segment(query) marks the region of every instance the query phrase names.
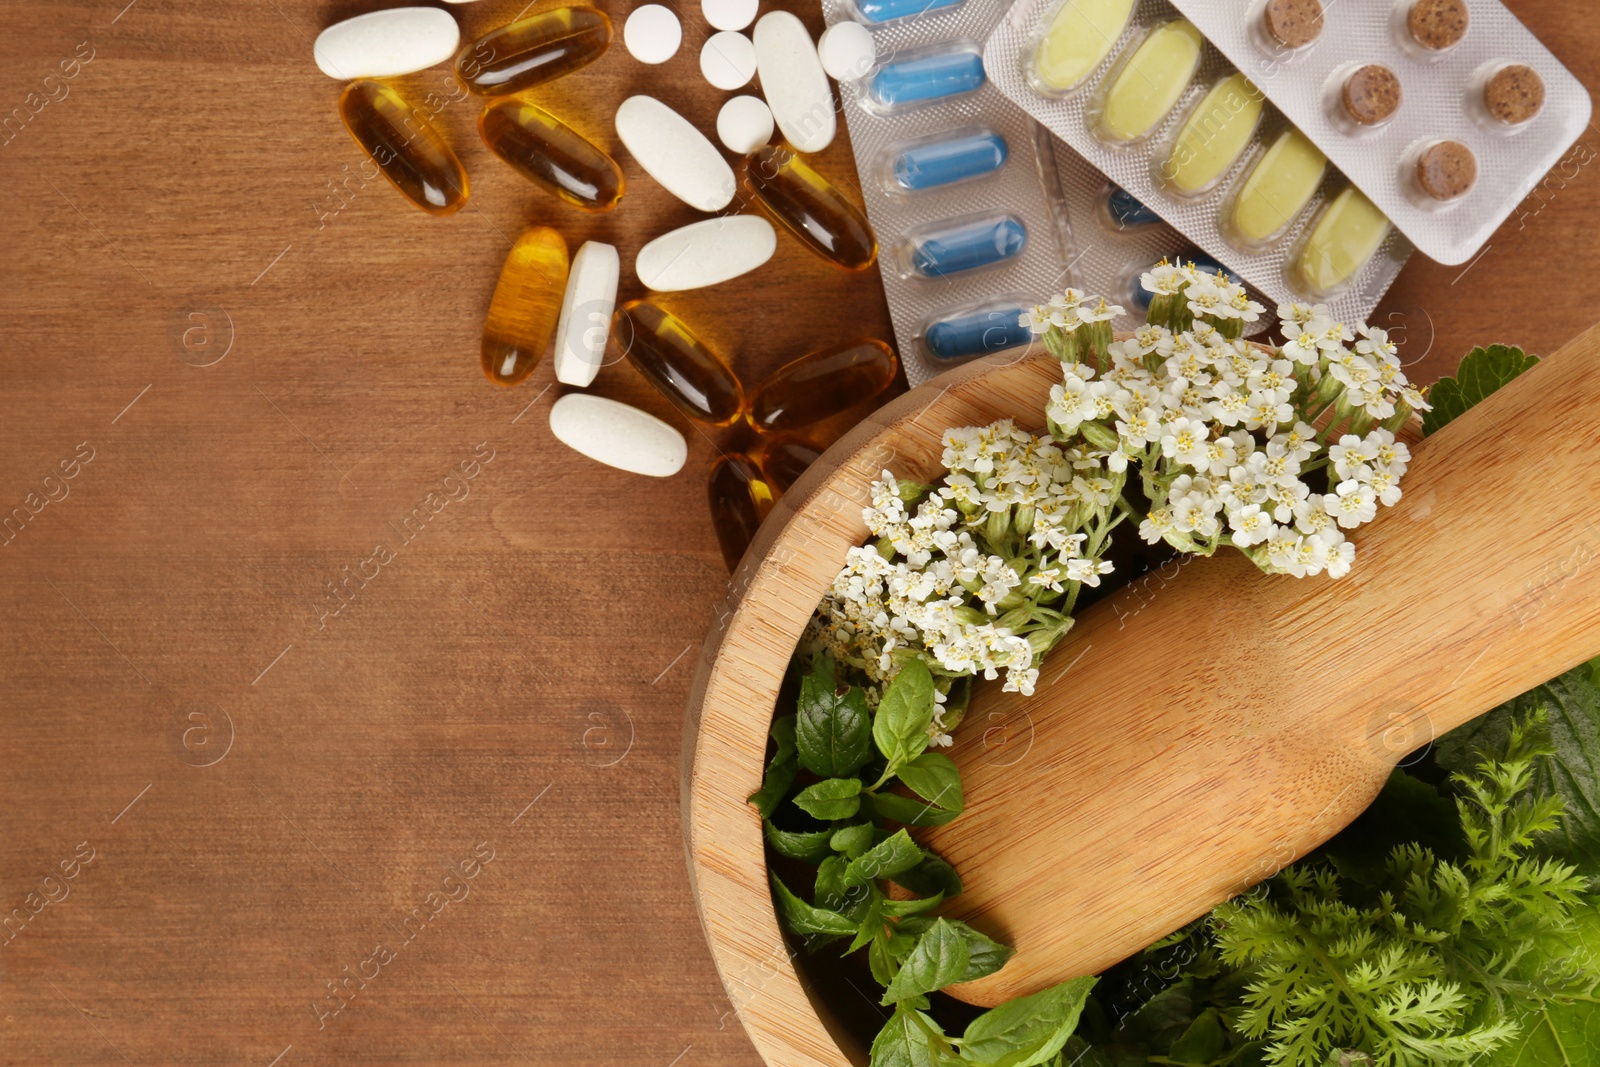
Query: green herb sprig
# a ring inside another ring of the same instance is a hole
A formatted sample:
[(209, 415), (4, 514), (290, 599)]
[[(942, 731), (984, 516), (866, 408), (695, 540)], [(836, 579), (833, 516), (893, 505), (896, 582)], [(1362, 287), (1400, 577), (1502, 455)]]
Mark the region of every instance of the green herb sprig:
[[(909, 660), (884, 690), (876, 710), (869, 707), (863, 688), (839, 683), (833, 659), (819, 654), (802, 678), (796, 713), (776, 719), (771, 730), (775, 748), (761, 789), (750, 798), (762, 815), (767, 843), (779, 855), (817, 867), (810, 901), (795, 892), (774, 872), (771, 877), (774, 899), (785, 926), (812, 950), (845, 941), (844, 954), (865, 949), (871, 974), (884, 989), (880, 1003), (895, 1010), (872, 1046), (872, 1067), (928, 1067), (963, 1064), (973, 1067), (1030, 1067), (1055, 1061), (1073, 1031), (1094, 979), (1079, 979), (1006, 1004), (975, 1019), (961, 1037), (948, 1036), (929, 1013), (930, 994), (949, 985), (993, 975), (1013, 952), (962, 921), (926, 914), (963, 890), (952, 865), (913, 841), (905, 827), (941, 825), (960, 815), (964, 805), (959, 773), (948, 756), (928, 749), (937, 701), (934, 676), (920, 657)], [(785, 830), (773, 820), (786, 806), (798, 810), (815, 829)], [(803, 772), (818, 780), (794, 789)]]

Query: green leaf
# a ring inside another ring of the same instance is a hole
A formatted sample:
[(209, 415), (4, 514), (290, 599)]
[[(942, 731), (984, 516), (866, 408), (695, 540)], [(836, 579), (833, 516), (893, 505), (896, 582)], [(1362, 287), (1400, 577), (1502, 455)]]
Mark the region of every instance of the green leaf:
[(935, 688), (931, 673), (926, 663), (918, 657), (906, 663), (885, 690), (872, 723), (872, 739), (892, 769), (909, 763), (924, 751), (928, 742), (935, 705)]
[(949, 757), (937, 752), (925, 752), (898, 770), (898, 778), (920, 797), (939, 808), (958, 813), (965, 807), (959, 771)]
[[(1587, 1067), (1600, 1061), (1600, 1000), (1591, 996), (1563, 1003), (1551, 1002), (1541, 1010), (1525, 1014), (1520, 1018), (1521, 1032), (1508, 1044), (1473, 1067)], [(1600, 907), (1592, 904), (1581, 910), (1578, 927), (1571, 946), (1591, 959), (1600, 959)]]
[(865, 884), (875, 879), (890, 879), (920, 863), (924, 857), (924, 853), (910, 838), (903, 828), (851, 862), (844, 877), (844, 883), (848, 886)]
[(1512, 722), (1541, 707), (1546, 709), (1548, 736), (1556, 755), (1536, 762), (1532, 786), (1536, 796), (1559, 796), (1566, 808), (1560, 831), (1540, 841), (1540, 851), (1571, 864), (1588, 877), (1600, 877), (1600, 689), (1595, 686), (1587, 664), (1562, 675), (1438, 739), (1434, 755), (1439, 766), (1462, 773), (1470, 772), (1479, 763), (1480, 753), (1502, 751)]
[(885, 936), (885, 921), (882, 910), (885, 899), (875, 886), (870, 888), (868, 904), (859, 923), (852, 941), (845, 953), (853, 952), (864, 946), (883, 940)]
[(878, 792), (868, 797), (868, 805), (882, 817), (909, 826), (934, 826), (943, 825), (955, 819), (962, 812), (943, 809), (921, 800), (910, 798), (887, 792)]
[(948, 920), (938, 919), (918, 940), (899, 968), (884, 994), (881, 1003), (891, 1004), (940, 989), (956, 981), (967, 970), (969, 951), (964, 937)]
[(868, 947), (868, 956), (869, 968), (878, 984), (886, 987), (893, 981), (894, 969), (893, 939), (880, 938), (872, 939)]
[(748, 798), (748, 802), (755, 805), (763, 819), (769, 819), (776, 810), (784, 795), (792, 784), (798, 768), (795, 739), (796, 715), (785, 715), (774, 720), (769, 734), (776, 744), (776, 750), (768, 765), (761, 788)]
[(802, 679), (796, 726), (796, 740), (799, 762), (808, 770), (822, 777), (847, 777), (859, 770), (871, 755), (870, 729), (871, 715), (862, 690), (853, 686), (843, 694), (837, 693), (830, 662), (828, 670), (814, 670)]
[(776, 852), (786, 857), (814, 864), (819, 863), (831, 853), (829, 845), (833, 832), (827, 829), (811, 832), (793, 832), (780, 830), (768, 820), (764, 827), (764, 835), (767, 842)]
[(959, 876), (953, 867), (941, 857), (930, 852), (925, 854), (924, 859), (914, 867), (895, 875), (892, 880), (906, 889), (921, 896), (942, 893), (946, 899), (961, 895), (963, 887)]
[(944, 900), (942, 892), (929, 896), (897, 900), (889, 899), (884, 902), (883, 913), (891, 917), (903, 917), (923, 914), (937, 906)]
[(959, 920), (945, 920), (951, 923), (967, 944), (969, 958), (968, 967), (956, 981), (963, 982), (973, 981), (999, 971), (1014, 953), (1013, 949), (992, 939)]
[(849, 935), (856, 931), (858, 925), (845, 915), (823, 908), (813, 906), (793, 894), (775, 874), (770, 876), (778, 912), (791, 932), (802, 935)]
[(830, 842), (832, 849), (843, 854), (850, 859), (855, 859), (862, 855), (872, 846), (876, 828), (869, 823), (863, 823), (858, 825), (842, 828), (834, 833)]
[(961, 1051), (963, 1060), (986, 1067), (1034, 1067), (1050, 1059), (1058, 1053), (1075, 1029), (1086, 998), (1097, 981), (1096, 977), (1080, 977), (1029, 996), (1011, 1000), (981, 1015), (968, 1026), (962, 1038)]
[(848, 862), (844, 856), (830, 855), (823, 859), (819, 865), (815, 882), (813, 898), (818, 906), (846, 915), (854, 922), (859, 923), (865, 917), (872, 893), (864, 887), (848, 887), (844, 885), (843, 878)]
[(1228, 1047), (1228, 1034), (1216, 1009), (1208, 1008), (1198, 1016), (1172, 1046), (1167, 1056), (1170, 1061), (1192, 1067), (1208, 1067), (1222, 1056)]
[(1492, 345), (1475, 348), (1464, 357), (1454, 377), (1441, 378), (1429, 391), (1428, 398), (1433, 410), (1424, 413), (1424, 435), (1432, 434), (1536, 363), (1538, 359), (1513, 346)]
[(828, 821), (846, 819), (855, 815), (860, 807), (860, 795), (862, 784), (858, 778), (830, 778), (807, 787), (797, 794), (794, 801), (797, 806), (819, 820)]
[(871, 1047), (869, 1067), (934, 1067), (934, 1051), (930, 1035), (942, 1035), (943, 1031), (932, 1017), (902, 1006), (897, 1008), (894, 1014), (878, 1034)]

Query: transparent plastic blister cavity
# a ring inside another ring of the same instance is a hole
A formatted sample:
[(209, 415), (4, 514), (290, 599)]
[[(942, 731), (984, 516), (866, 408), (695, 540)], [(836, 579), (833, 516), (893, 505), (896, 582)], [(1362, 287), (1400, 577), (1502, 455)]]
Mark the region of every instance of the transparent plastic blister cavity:
[(1006, 0), (969, 0), (929, 4), (927, 0), (823, 0), (828, 25), (849, 19), (865, 25), (873, 34), (877, 59), (861, 78), (839, 83), (868, 215), (882, 246), (879, 262), (897, 341), (909, 382), (915, 385), (967, 359), (1002, 350), (1024, 351), (1033, 338), (1017, 321), (1025, 309), (1068, 286), (1099, 294), (1129, 309), (1114, 327), (1130, 330), (1144, 320), (1138, 276), (1164, 258), (1206, 261), (1187, 240), (1051, 135), (995, 87), (982, 68), (980, 46), (1005, 11)]
[[(1582, 134), (1592, 117), (1590, 94), (1499, 0), (1405, 0), (1353, 2), (1284, 0), (1173, 0), (1173, 4), (1322, 150), (1424, 254), (1446, 265), (1466, 263)], [(1284, 32), (1278, 21), (1298, 14), (1301, 25)]]
[[(1413, 246), (1379, 214), (1293, 125), (1167, 0), (1018, 0), (985, 41), (985, 67), (997, 87), (1130, 194), (1268, 298), (1265, 302), (1312, 301), (1327, 303), (1335, 316), (1346, 322), (1365, 321), (1397, 275)], [(1085, 26), (1094, 32), (1092, 49), (1085, 44)]]

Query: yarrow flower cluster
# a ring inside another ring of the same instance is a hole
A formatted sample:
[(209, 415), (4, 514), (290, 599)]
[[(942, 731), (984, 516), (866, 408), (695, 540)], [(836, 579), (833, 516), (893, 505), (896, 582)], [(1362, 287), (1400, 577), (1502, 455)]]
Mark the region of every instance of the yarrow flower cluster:
[(1287, 342), (1280, 347), (1245, 342), (1241, 334), (1267, 310), (1226, 276), (1164, 262), (1141, 277), (1152, 296), (1147, 324), (1119, 342), (1110, 324), (1124, 309), (1071, 289), (1022, 314), (1021, 321), (1064, 366), (1045, 411), (1049, 435), (1033, 436), (1005, 420), (986, 427), (947, 430), (943, 460), (948, 473), (937, 486), (903, 482), (885, 470), (863, 515), (875, 541), (854, 550), (807, 628), (807, 644), (865, 676), (871, 701), (910, 657), (923, 657), (938, 678), (940, 705), (932, 734), (943, 744), (965, 704), (964, 677), (1005, 675), (1006, 690), (1032, 693), (1041, 657), (1068, 631), (1079, 591), (1112, 570), (1103, 557), (1113, 527), (1134, 520), (1144, 541), (1203, 556), (1232, 545), (1269, 573), (1342, 577), (1357, 554), (1346, 534), (1399, 500), (1410, 452), (1394, 433), (1428, 402), (1407, 380), (1385, 331), (1363, 325), (1354, 331), (1332, 320), (1326, 305), (1283, 304), (1276, 310)]
[(1037, 661), (1070, 625), (1069, 612), (1081, 586), (1096, 586), (1112, 566), (1100, 557), (1111, 529), (1125, 517), (1115, 507), (1126, 476), (1108, 470), (1102, 455), (1018, 430), (1009, 419), (987, 427), (947, 430), (943, 460), (949, 473), (939, 487), (899, 481), (888, 470), (872, 485), (872, 504), (863, 514), (875, 541), (853, 550), (807, 630), (812, 650), (825, 649), (837, 661), (857, 668), (870, 681), (869, 701), (910, 655), (926, 658), (940, 680), (941, 712), (935, 719), (935, 742), (946, 743), (960, 709), (949, 702), (953, 680), (980, 673), (991, 680), (1005, 671), (1005, 690), (1031, 693), (1038, 676)]

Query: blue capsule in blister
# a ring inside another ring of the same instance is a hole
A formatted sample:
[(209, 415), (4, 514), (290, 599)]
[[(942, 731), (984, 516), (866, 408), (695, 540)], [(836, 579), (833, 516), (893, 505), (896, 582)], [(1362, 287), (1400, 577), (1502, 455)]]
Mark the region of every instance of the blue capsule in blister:
[(1112, 185), (1108, 192), (1106, 202), (1107, 211), (1113, 224), (1119, 229), (1139, 228), (1163, 221), (1158, 214), (1122, 188)]
[(1027, 242), (1026, 228), (1018, 218), (1007, 215), (951, 224), (911, 239), (909, 261), (913, 272), (924, 277), (940, 277), (993, 265), (1012, 258), (1021, 253)]
[(878, 24), (912, 16), (918, 16), (938, 12), (943, 9), (959, 5), (964, 0), (858, 0), (856, 7), (862, 19), (870, 24)]
[(980, 130), (904, 147), (893, 158), (891, 167), (894, 183), (905, 191), (919, 191), (977, 178), (995, 172), (1007, 161), (1008, 149), (1005, 139), (994, 130)]
[(1025, 310), (1020, 306), (999, 306), (951, 316), (933, 323), (926, 328), (923, 335), (924, 344), (933, 356), (942, 360), (951, 360), (986, 354), (1028, 343), (1034, 337), (1028, 326), (1019, 324)]
[(982, 86), (986, 80), (981, 55), (975, 51), (963, 49), (924, 55), (892, 62), (880, 68), (871, 78), (871, 93), (878, 103), (884, 106), (901, 105), (938, 99), (972, 91)]

